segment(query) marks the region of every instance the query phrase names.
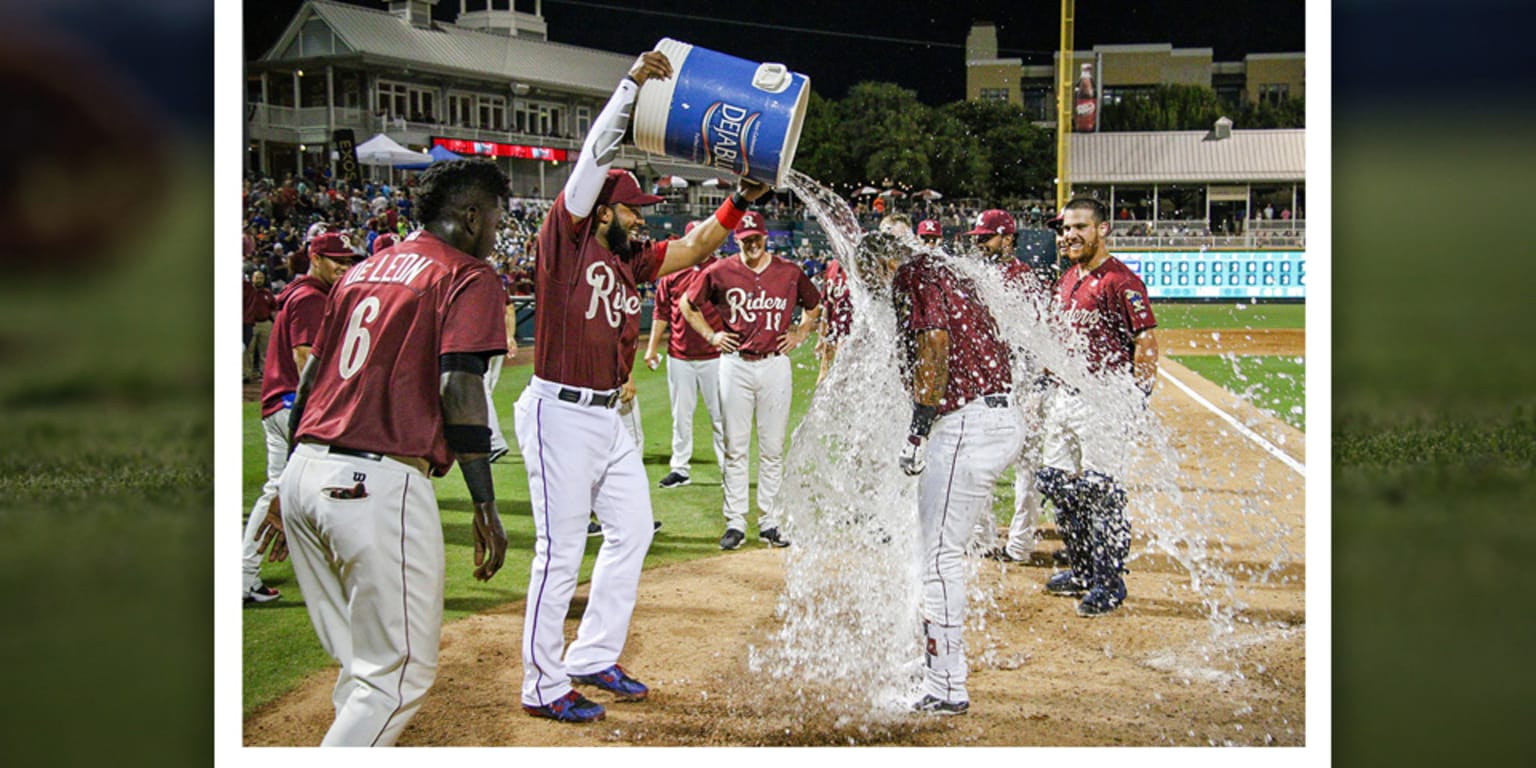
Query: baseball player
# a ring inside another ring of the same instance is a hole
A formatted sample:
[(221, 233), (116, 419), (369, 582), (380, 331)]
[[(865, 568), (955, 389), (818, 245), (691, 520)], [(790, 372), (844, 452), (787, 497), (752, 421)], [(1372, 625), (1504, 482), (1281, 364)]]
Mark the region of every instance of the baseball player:
[[(1035, 521), (1042, 513), (1042, 495), (1033, 487), (1039, 466), (1040, 402), (1038, 397), (1020, 392), (1019, 399), (1024, 421), (1024, 445), (1015, 464), (1015, 508), (1009, 527), (1007, 541), (1003, 547), (991, 549), (986, 555), (1006, 562), (1021, 562), (1027, 560), (1035, 545)], [(1016, 257), (1017, 226), (1012, 215), (1001, 209), (990, 209), (979, 214), (974, 228), (965, 233), (973, 242), (980, 255), (1001, 270), (1006, 281), (1018, 287), (1036, 304), (1043, 303), (1044, 288), (1027, 263)], [(992, 523), (990, 516), (985, 516), (985, 523)], [(993, 526), (986, 525), (989, 535)]]
[[(653, 324), (645, 356), (646, 364), (653, 369), (661, 363), (660, 340), (667, 339), (667, 377), (672, 418), (672, 450), (669, 473), (660, 480), (659, 487), (664, 489), (688, 485), (691, 481), (691, 461), (693, 450), (693, 424), (697, 400), (702, 399), (712, 425), (712, 442), (718, 467), (724, 467), (724, 430), (719, 395), (719, 367), (720, 351), (688, 324), (682, 313), (679, 299), (693, 288), (710, 262), (706, 262), (666, 276), (656, 282)], [(710, 304), (703, 308), (705, 321), (712, 331), (722, 328), (718, 314)], [(689, 222), (685, 229), (685, 235), (693, 230), (698, 222)]]
[(920, 241), (925, 245), (931, 248), (940, 246), (942, 239), (942, 228), (940, 224), (937, 220), (928, 219), (919, 222), (916, 233)]
[(981, 301), (975, 286), (943, 264), (943, 252), (921, 250), (896, 269), (892, 287), (901, 342), (903, 374), (913, 398), (910, 430), (898, 464), (907, 475), (919, 475), (919, 515), (923, 576), (922, 610), (926, 666), (922, 696), (913, 709), (936, 715), (964, 714), (970, 705), (966, 682), (968, 668), (962, 637), (966, 606), (964, 554), (979, 515), (990, 514), (994, 484), (1001, 473), (1018, 455), (1023, 441), (1019, 412), (1012, 404), (1012, 352), (1002, 339), (990, 310)]
[(261, 554), (259, 532), (277, 502), (279, 481), (291, 452), (288, 437), (288, 421), (301, 370), (319, 336), (327, 297), (333, 285), (358, 256), (339, 234), (324, 233), (309, 242), (309, 270), (284, 288), (273, 324), (272, 341), (265, 356), (261, 401), (262, 426), (267, 450), (267, 480), (248, 518), (244, 533), (242, 565), (244, 604), (263, 603), (280, 598), (280, 591), (264, 585), (260, 577)]
[[(631, 172), (608, 169), (628, 128), (631, 111), (641, 83), (674, 75), (671, 63), (658, 50), (642, 54), (594, 122), (566, 184), (550, 208), (539, 232), (536, 271), (535, 375), (515, 405), (515, 430), (527, 468), (536, 534), (522, 644), (524, 671), (521, 700), (526, 713), (565, 722), (586, 722), (602, 718), (606, 709), (574, 691), (571, 684), (596, 686), (620, 700), (644, 700), (649, 689), (617, 664), (627, 638), (643, 560), (653, 536), (652, 512), (642, 459), (615, 410), (635, 357), (641, 301), (636, 285), (707, 260), (740, 220), (749, 202), (769, 190), (765, 184), (743, 179), (733, 195), (715, 214), (681, 239), (655, 243), (638, 240), (645, 224), (638, 208), (663, 200), (644, 193)], [(573, 642), (566, 649), (564, 623), (584, 553), (588, 515), (595, 512), (604, 534), (593, 570), (587, 606)]]
[(816, 347), (819, 365), (816, 386), (821, 384), (835, 359), (838, 346), (843, 338), (850, 332), (852, 320), (852, 301), (847, 284), (847, 276), (839, 260), (834, 258), (828, 261), (823, 282), (826, 309), (822, 314), (818, 327), (818, 341)]
[[(759, 465), (758, 479), (759, 539), (773, 547), (787, 547), (790, 543), (780, 530), (780, 491), (784, 446), (792, 398), (792, 367), (787, 354), (805, 340), (821, 316), (821, 295), (799, 266), (766, 251), (766, 233), (761, 215), (751, 211), (743, 215), (733, 234), (741, 247), (739, 257), (719, 260), (705, 270), (694, 289), (680, 300), (683, 314), (693, 328), (725, 354), (720, 365), (720, 390), (724, 427), (724, 514), (727, 525), (718, 545), (724, 550), (737, 550), (744, 541), (748, 506), (748, 462), (753, 423), (757, 425)], [(698, 307), (713, 303), (724, 329), (713, 330)], [(800, 323), (792, 322), (796, 308), (804, 309)]]
[[(1122, 604), (1127, 594), (1122, 575), (1131, 542), (1131, 528), (1125, 516), (1126, 492), (1121, 479), (1129, 449), (1128, 438), (1091, 419), (1094, 406), (1078, 389), (1058, 381), (1047, 399), (1041, 471), (1037, 474), (1037, 488), (1053, 502), (1071, 566), (1048, 579), (1045, 589), (1051, 594), (1083, 597), (1077, 608), (1079, 615), (1093, 617), (1110, 613)], [(1108, 251), (1109, 220), (1104, 204), (1090, 198), (1073, 198), (1062, 211), (1061, 242), (1072, 265), (1057, 281), (1055, 307), (1076, 332), (1087, 338), (1087, 367), (1091, 376), (1131, 375), (1147, 397), (1155, 388), (1158, 352), (1154, 331), (1156, 323), (1143, 281)]]
[(341, 667), (333, 695), (337, 715), (321, 745), (391, 746), (419, 707), (436, 674), (445, 574), (443, 534), (431, 478), (444, 476), (457, 458), (474, 506), (473, 523), (475, 578), (488, 581), (503, 565), (507, 540), (494, 501), (482, 380), (488, 356), (505, 353), (502, 286), (485, 259), (494, 240), (509, 179), (494, 164), (483, 160), (457, 160), (434, 165), (422, 175), (417, 193), (424, 228), (348, 271), (330, 294), (320, 336), (301, 375), (291, 420), (295, 450), (281, 480), (282, 529), (291, 549), (295, 572), (320, 642)]

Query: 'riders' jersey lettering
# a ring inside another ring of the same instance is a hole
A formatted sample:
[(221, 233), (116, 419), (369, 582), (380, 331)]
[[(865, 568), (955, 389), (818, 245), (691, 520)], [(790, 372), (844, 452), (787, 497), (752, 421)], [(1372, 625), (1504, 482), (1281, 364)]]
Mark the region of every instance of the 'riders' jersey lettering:
[(778, 351), (781, 336), (791, 329), (795, 307), (811, 310), (821, 303), (821, 295), (798, 265), (777, 256), (770, 256), (768, 264), (760, 274), (747, 267), (739, 256), (718, 260), (705, 270), (689, 297), (692, 304), (712, 304), (719, 313), (725, 329), (740, 336), (739, 351), (762, 354)]
[(627, 380), (633, 365), (642, 302), (636, 285), (654, 280), (665, 257), (667, 242), (646, 244), (630, 257), (619, 257), (597, 241), (597, 212), (573, 224), (562, 192), (551, 207), (539, 234), (535, 284), (535, 374), (542, 379), (567, 385), (605, 391), (616, 389)]

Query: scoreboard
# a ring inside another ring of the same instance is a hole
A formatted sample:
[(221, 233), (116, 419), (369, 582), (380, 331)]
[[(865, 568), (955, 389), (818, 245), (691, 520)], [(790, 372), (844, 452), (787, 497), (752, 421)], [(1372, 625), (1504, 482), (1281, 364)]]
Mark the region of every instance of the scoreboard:
[(1145, 283), (1150, 297), (1156, 299), (1202, 298), (1219, 299), (1278, 298), (1305, 299), (1305, 251), (1204, 251), (1114, 251), (1114, 255), (1140, 276)]

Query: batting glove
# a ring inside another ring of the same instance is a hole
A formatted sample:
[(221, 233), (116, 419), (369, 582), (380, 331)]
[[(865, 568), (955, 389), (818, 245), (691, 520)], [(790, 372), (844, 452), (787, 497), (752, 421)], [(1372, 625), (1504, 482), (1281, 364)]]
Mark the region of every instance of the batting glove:
[(904, 473), (909, 476), (915, 476), (921, 474), (926, 466), (926, 453), (927, 437), (916, 435), (909, 435), (905, 446), (899, 458), (899, 464)]

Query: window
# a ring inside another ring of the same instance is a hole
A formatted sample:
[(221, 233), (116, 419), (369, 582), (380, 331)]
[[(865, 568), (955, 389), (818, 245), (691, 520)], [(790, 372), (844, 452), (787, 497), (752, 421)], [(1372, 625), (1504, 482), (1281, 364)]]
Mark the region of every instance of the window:
[(592, 119), (591, 108), (587, 106), (579, 106), (575, 108), (576, 131), (577, 136), (585, 137), (589, 131)]
[(378, 86), (378, 97), (379, 110), (393, 117), (404, 117), (408, 115), (408, 108), (409, 90), (405, 84), (380, 80)]
[(455, 126), (474, 127), (476, 118), (475, 109), (476, 98), (473, 94), (461, 93), (450, 93), (447, 97), (447, 107), (448, 111), (445, 117), (447, 124)]
[(980, 91), (980, 100), (1007, 101), (1009, 97), (1009, 90), (1006, 88), (982, 88)]
[(520, 132), (543, 136), (553, 136), (563, 129), (563, 107), (557, 104), (529, 101), (519, 101), (514, 108), (515, 128)]
[(478, 126), (483, 129), (494, 130), (502, 130), (506, 123), (506, 101), (504, 97), (496, 96), (479, 96), (477, 101), (479, 122)]
[(1042, 121), (1051, 119), (1054, 109), (1054, 103), (1051, 97), (1050, 88), (1027, 88), (1022, 92), (1025, 114), (1028, 119)]
[(1281, 83), (1279, 84), (1265, 84), (1260, 86), (1260, 101), (1264, 103), (1278, 104), (1288, 99), (1289, 95), (1289, 84)]

